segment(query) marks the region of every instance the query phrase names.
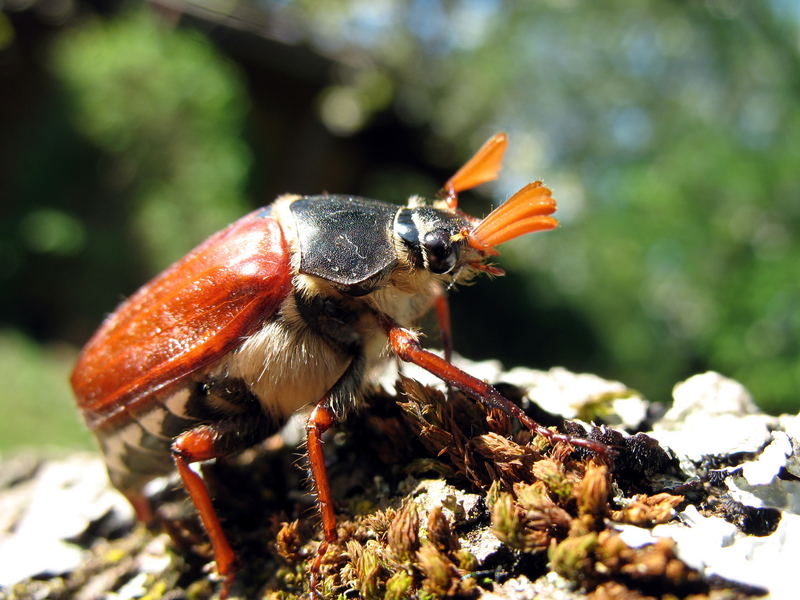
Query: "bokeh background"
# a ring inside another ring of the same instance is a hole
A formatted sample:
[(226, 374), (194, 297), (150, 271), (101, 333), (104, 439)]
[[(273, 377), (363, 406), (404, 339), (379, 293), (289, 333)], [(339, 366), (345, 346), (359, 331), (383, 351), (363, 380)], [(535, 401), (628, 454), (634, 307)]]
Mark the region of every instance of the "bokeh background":
[(501, 180), (464, 196), (461, 205), (478, 216), (532, 179), (544, 179), (559, 200), (561, 229), (510, 242), (500, 259), (509, 276), (460, 290), (453, 297), (456, 349), (474, 359), (497, 357), (509, 365), (564, 366), (624, 381), (653, 400), (666, 401), (675, 382), (698, 371), (714, 369), (743, 381), (766, 411), (796, 411), (800, 405), (800, 5), (796, 0), (504, 1), (495, 0), (157, 1), (145, 4), (81, 0), (0, 0), (0, 450), (27, 445), (91, 446), (73, 405), (66, 380), (77, 350), (119, 301), (210, 233), (281, 193), (354, 193), (401, 203), (411, 192), (431, 195), (492, 132), (505, 130), (511, 140)]

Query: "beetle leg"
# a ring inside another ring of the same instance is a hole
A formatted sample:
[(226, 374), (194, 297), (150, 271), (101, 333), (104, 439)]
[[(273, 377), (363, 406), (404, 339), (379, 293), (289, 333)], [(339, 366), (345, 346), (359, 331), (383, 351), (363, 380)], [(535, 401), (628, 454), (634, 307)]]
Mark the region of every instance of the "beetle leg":
[(316, 598), (316, 592), (322, 560), (330, 544), (337, 541), (336, 521), (331, 492), (323, 450), (322, 435), (334, 424), (334, 414), (327, 405), (328, 395), (315, 406), (311, 412), (306, 425), (307, 437), (307, 450), (311, 475), (316, 490), (317, 498), (322, 520), (324, 538), (318, 547), (317, 554), (310, 570), (310, 593), (312, 598)]
[(477, 399), (489, 408), (497, 408), (516, 419), (531, 431), (545, 437), (551, 442), (561, 441), (596, 452), (607, 457), (610, 453), (610, 447), (595, 441), (554, 432), (533, 420), (519, 407), (502, 396), (496, 388), (470, 375), (433, 353), (422, 348), (417, 337), (412, 331), (402, 328), (387, 317), (383, 317), (383, 324), (393, 350), (402, 360), (416, 364), (469, 395)]
[(452, 360), (452, 334), (449, 304), (445, 291), (440, 287), (439, 292), (435, 298), (434, 305), (439, 326), (445, 361), (446, 360), (449, 364)]
[(332, 495), (324, 457), (322, 436), (354, 403), (353, 399), (360, 388), (363, 379), (366, 361), (359, 345), (351, 348), (352, 360), (346, 371), (322, 399), (316, 405), (309, 415), (306, 426), (307, 438), (307, 452), (311, 477), (316, 493), (322, 520), (324, 538), (318, 547), (316, 556), (310, 568), (310, 596), (312, 600), (317, 598), (317, 589), (322, 561), (330, 544), (335, 544), (338, 540), (337, 527)]
[(173, 455), (176, 466), (184, 484), (197, 510), (213, 546), (216, 565), (218, 573), (225, 578), (224, 591), (225, 597), (234, 575), (235, 555), (222, 528), (218, 517), (214, 508), (207, 488), (201, 477), (189, 467), (189, 463), (214, 458), (214, 454), (209, 452), (213, 443), (212, 436), (214, 436), (204, 427), (181, 434), (173, 446)]
[(183, 482), (197, 510), (203, 525), (212, 543), (217, 570), (220, 575), (224, 577), (224, 582), (220, 597), (224, 600), (227, 596), (236, 572), (236, 558), (225, 534), (213, 505), (208, 489), (201, 477), (189, 467), (190, 463), (204, 461), (225, 456), (254, 445), (263, 439), (276, 428), (271, 419), (262, 413), (248, 412), (217, 423), (201, 425), (179, 435), (172, 444), (173, 459)]
[(122, 490), (122, 493), (132, 506), (133, 507), (136, 519), (148, 525), (152, 525), (155, 519), (155, 517), (150, 500), (141, 492), (137, 490)]

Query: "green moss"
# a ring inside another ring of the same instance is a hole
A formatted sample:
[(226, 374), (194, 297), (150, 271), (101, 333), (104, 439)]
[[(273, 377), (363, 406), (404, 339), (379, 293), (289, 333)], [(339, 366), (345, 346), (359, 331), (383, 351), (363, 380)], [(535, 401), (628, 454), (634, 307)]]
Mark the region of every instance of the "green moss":
[(411, 574), (406, 571), (402, 570), (393, 574), (386, 582), (386, 592), (384, 598), (386, 600), (402, 600), (411, 597), (413, 578)]
[(598, 543), (597, 534), (591, 533), (575, 537), (569, 537), (560, 543), (551, 545), (548, 551), (548, 557), (553, 570), (569, 580), (581, 583), (588, 578), (592, 571), (593, 563), (593, 552)]
[(75, 350), (65, 346), (41, 346), (15, 330), (0, 330), (0, 381), (4, 382), (0, 396), (0, 412), (8, 418), (0, 419), (0, 451), (30, 447), (60, 447), (94, 449), (94, 441), (82, 421), (69, 385), (69, 375), (76, 358)]

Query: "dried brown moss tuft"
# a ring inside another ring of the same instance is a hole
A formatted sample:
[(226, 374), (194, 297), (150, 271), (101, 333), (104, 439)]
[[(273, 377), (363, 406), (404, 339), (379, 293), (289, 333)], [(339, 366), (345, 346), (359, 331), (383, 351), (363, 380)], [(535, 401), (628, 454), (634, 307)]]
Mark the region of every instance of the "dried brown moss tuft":
[(391, 550), (398, 561), (407, 562), (414, 556), (420, 546), (419, 532), (420, 524), (418, 512), (416, 505), (413, 501), (408, 501), (397, 514), (390, 524), (386, 536), (388, 546)]
[(652, 526), (667, 522), (673, 519), (676, 513), (676, 508), (684, 502), (684, 496), (661, 493), (650, 496), (640, 494), (634, 497), (632, 502), (621, 509), (612, 511), (610, 515), (613, 520), (630, 524), (642, 526)]
[(289, 523), (285, 522), (281, 523), (281, 527), (276, 536), (276, 549), (280, 557), (290, 564), (295, 564), (302, 560), (301, 550), (305, 541), (300, 532), (300, 520), (295, 520)]

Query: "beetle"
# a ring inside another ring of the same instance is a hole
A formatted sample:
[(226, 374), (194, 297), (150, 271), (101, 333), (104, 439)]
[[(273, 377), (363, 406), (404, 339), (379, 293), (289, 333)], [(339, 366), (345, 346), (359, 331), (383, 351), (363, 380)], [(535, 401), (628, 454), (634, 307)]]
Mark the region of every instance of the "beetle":
[[(314, 596), (321, 562), (328, 545), (336, 542), (336, 523), (322, 448), (321, 435), (357, 403), (371, 368), (388, 358), (387, 346), (399, 359), (416, 364), (487, 405), (501, 409), (535, 433), (600, 452), (605, 448), (597, 442), (556, 433), (538, 424), (489, 385), (451, 364), (451, 336), (445, 288), (468, 281), (481, 272), (498, 275), (503, 271), (490, 263), (498, 245), (526, 233), (554, 228), (556, 203), (542, 182), (529, 183), (482, 220), (458, 210), (458, 193), (497, 178), (507, 143), (505, 134), (494, 135), (446, 184), (433, 202), (412, 196), (405, 207), (348, 195), (284, 196), (223, 228), (132, 295), (108, 316), (81, 352), (70, 380), (81, 412), (98, 440), (111, 481), (131, 502), (139, 519), (150, 520), (154, 514), (142, 489), (148, 481), (176, 467), (212, 543), (218, 573), (224, 578), (222, 595), (226, 596), (236, 572), (235, 555), (220, 524), (205, 483), (189, 464), (238, 453), (273, 434), (296, 412), (311, 406), (306, 428), (309, 465), (322, 518), (323, 538), (311, 568), (311, 592)], [(423, 349), (413, 326), (417, 319), (434, 308), (442, 330), (444, 357)]]

